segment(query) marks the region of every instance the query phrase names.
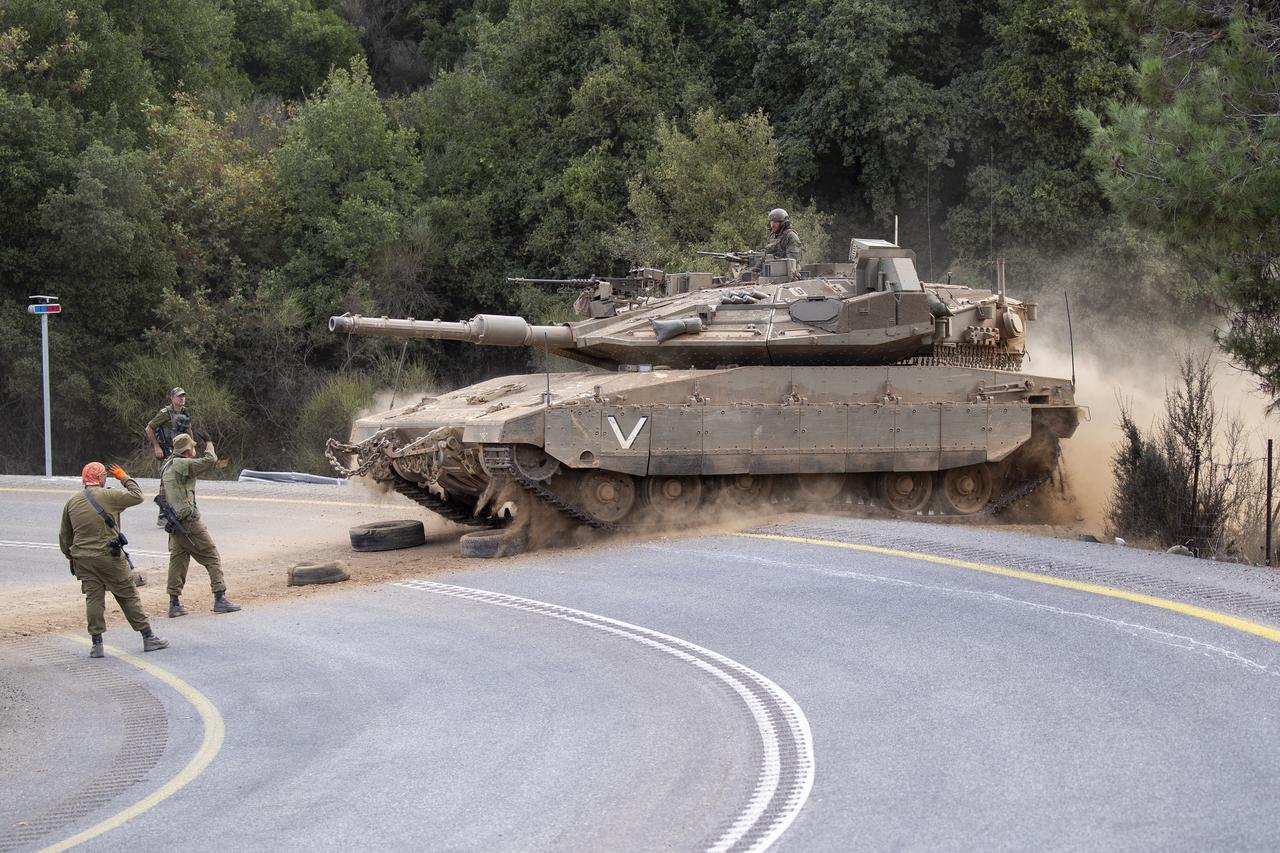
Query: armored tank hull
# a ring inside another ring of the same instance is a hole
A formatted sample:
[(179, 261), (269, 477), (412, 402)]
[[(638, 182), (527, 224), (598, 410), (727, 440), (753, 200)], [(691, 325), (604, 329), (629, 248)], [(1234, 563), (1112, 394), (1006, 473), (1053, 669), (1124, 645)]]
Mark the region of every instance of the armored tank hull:
[(496, 526), (505, 522), (496, 498), (505, 484), (515, 484), (527, 498), (594, 528), (689, 520), (705, 505), (744, 506), (782, 498), (809, 506), (838, 505), (854, 491), (900, 513), (934, 510), (949, 514), (971, 514), (999, 507), (1044, 482), (1056, 467), (1059, 440), (1073, 434), (1078, 412), (1068, 381), (997, 370), (923, 365), (829, 367), (743, 367), (714, 370), (661, 370), (613, 373), (587, 372), (509, 376), (488, 381), (356, 422), (352, 444), (335, 448), (359, 458), (344, 474), (367, 473), (453, 521)]
[(579, 298), (579, 322), (533, 326), (521, 317), (482, 314), (461, 323), (344, 315), (330, 319), (330, 330), (351, 334), (463, 341), (473, 345), (530, 347), (592, 365), (591, 371), (501, 377), (357, 421), (350, 442), (330, 441), (329, 458), (341, 475), (369, 475), (447, 518), (467, 524), (502, 526), (510, 513), (552, 511), (594, 528), (681, 522), (713, 503), (733, 508), (779, 500), (818, 507), (842, 504), (854, 491), (895, 511), (967, 515), (999, 509), (1045, 482), (1056, 468), (1060, 441), (1073, 433), (1079, 420), (1073, 381), (1020, 373), (1036, 306), (1006, 296), (1002, 268), (994, 290), (921, 282), (910, 251), (884, 241), (854, 239), (848, 262), (799, 267), (793, 259), (763, 261), (760, 273), (725, 281), (704, 273), (671, 274), (645, 268), (628, 278), (576, 280), (590, 285)]

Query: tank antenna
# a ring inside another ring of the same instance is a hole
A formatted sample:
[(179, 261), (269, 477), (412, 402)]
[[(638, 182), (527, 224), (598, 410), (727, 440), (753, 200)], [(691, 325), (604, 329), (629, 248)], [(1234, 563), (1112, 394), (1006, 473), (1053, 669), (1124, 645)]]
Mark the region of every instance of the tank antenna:
[(1076, 372), (1074, 356), (1074, 343), (1071, 316), (1069, 298), (1069, 294), (1064, 288), (1064, 299), (1066, 306), (1066, 313), (1068, 325), (1069, 341), (1070, 352), (1072, 372), (1072, 389), (1074, 390), (1076, 386)]
[(546, 379), (546, 389), (542, 396), (544, 405), (550, 406), (552, 401), (551, 387), (549, 369), (549, 346), (548, 335), (545, 331), (543, 334), (544, 340), (544, 371)]
[(396, 373), (396, 375), (388, 411), (393, 409), (399, 386), (401, 374), (407, 351), (408, 341), (407, 339), (402, 346), (402, 351)]

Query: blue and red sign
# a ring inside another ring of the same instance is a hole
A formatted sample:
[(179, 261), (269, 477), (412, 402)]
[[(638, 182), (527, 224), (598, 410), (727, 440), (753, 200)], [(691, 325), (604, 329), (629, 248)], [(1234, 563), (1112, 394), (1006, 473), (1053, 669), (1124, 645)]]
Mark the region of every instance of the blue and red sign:
[(62, 305), (55, 303), (48, 303), (46, 304), (35, 304), (29, 305), (27, 309), (29, 313), (38, 315), (43, 314), (56, 314), (61, 313)]

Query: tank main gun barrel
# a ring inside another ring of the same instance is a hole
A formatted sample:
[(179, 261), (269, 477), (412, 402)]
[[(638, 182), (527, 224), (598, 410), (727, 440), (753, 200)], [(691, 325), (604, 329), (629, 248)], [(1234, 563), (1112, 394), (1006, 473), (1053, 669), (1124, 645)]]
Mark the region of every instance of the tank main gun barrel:
[(331, 332), (374, 336), (464, 341), (487, 346), (538, 346), (573, 347), (575, 343), (572, 329), (566, 325), (532, 325), (519, 316), (479, 314), (470, 320), (457, 322), (446, 321), (364, 317), (359, 315), (345, 314), (331, 317), (328, 325)]

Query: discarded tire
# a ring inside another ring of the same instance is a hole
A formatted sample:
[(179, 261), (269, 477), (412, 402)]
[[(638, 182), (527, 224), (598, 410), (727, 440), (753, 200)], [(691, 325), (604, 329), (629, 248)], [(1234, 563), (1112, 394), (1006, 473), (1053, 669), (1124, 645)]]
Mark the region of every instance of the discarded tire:
[(524, 551), (528, 543), (527, 530), (512, 530), (508, 528), (500, 528), (474, 531), (465, 534), (459, 539), (461, 555), (465, 557), (480, 558), (493, 558), (518, 554)]
[(420, 520), (395, 520), (393, 521), (375, 522), (350, 528), (350, 538), (352, 549), (358, 551), (378, 551), (408, 548), (425, 544), (426, 540), (424, 526)]
[(348, 580), (349, 576), (344, 563), (339, 560), (318, 564), (300, 564), (290, 569), (288, 576), (288, 586), (335, 583)]

